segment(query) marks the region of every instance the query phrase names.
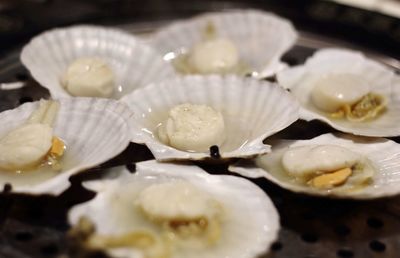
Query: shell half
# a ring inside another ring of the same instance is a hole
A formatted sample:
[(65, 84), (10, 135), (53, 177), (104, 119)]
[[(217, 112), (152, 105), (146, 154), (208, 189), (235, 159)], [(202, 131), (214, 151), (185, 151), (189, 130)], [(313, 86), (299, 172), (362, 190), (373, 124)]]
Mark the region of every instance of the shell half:
[(69, 65), (78, 58), (87, 57), (94, 57), (99, 58), (108, 64), (114, 73), (115, 77), (115, 88), (112, 98), (118, 99), (122, 96), (132, 91), (149, 83), (160, 81), (168, 77), (172, 77), (175, 73), (172, 67), (166, 62), (162, 58), (157, 52), (133, 36), (117, 29), (97, 26), (87, 26), (83, 25), (49, 30), (33, 38), (23, 49), (20, 58), (22, 62), (30, 72), (35, 80), (48, 89), (53, 98), (67, 97), (71, 96), (62, 86), (60, 80)]
[[(221, 237), (217, 243), (211, 248), (199, 248), (194, 250), (188, 247), (183, 247), (175, 250), (169, 257), (174, 258), (212, 258), (216, 257), (243, 258), (252, 258), (266, 252), (271, 244), (276, 239), (279, 228), (279, 216), (269, 197), (258, 187), (246, 179), (224, 175), (211, 175), (196, 166), (158, 163), (155, 160), (137, 163), (135, 174), (131, 174), (122, 167), (113, 169), (122, 170), (116, 178), (83, 183), (85, 187), (97, 192), (96, 198), (86, 203), (80, 204), (72, 208), (68, 215), (70, 224), (76, 225), (80, 217), (85, 216), (95, 224), (97, 233), (104, 235), (113, 235), (122, 234), (147, 227), (149, 223), (147, 220), (135, 221), (134, 218), (143, 217), (134, 206), (135, 200), (142, 190), (152, 185), (163, 183), (183, 180), (190, 183), (211, 196), (221, 204), (224, 210)], [(117, 253), (126, 253), (125, 258), (131, 258), (136, 257), (134, 252), (118, 249)]]
[[(252, 164), (241, 162), (231, 166), (229, 170), (244, 176), (252, 178), (257, 178), (264, 177), (270, 181), (288, 190), (295, 192), (319, 196), (325, 196), (341, 198), (358, 199), (370, 199), (386, 197), (396, 195), (400, 193), (400, 164), (399, 160), (400, 156), (400, 145), (393, 141), (380, 138), (369, 138), (346, 135), (336, 136), (333, 134), (325, 134), (309, 140), (277, 140), (272, 143), (272, 153), (256, 158)], [(295, 183), (291, 177), (283, 170), (281, 163), (283, 152), (289, 148), (308, 145), (336, 145), (342, 147), (359, 154), (363, 157), (367, 158), (375, 169), (375, 171), (370, 184), (350, 191), (321, 190), (312, 188), (306, 185), (302, 185)]]
[[(53, 124), (53, 135), (62, 139), (66, 147), (63, 157), (61, 159), (61, 171), (38, 168), (32, 171), (26, 171), (19, 174), (8, 171), (0, 171), (0, 185), (2, 186), (8, 183), (12, 185), (12, 192), (20, 193), (39, 194), (47, 194), (58, 195), (69, 187), (70, 183), (67, 179), (72, 175), (95, 166), (112, 158), (124, 150), (128, 145), (130, 141), (130, 121), (132, 114), (127, 106), (114, 100), (87, 98), (69, 98), (59, 100), (60, 106), (55, 120)], [(0, 138), (20, 125), (24, 124), (33, 111), (38, 108), (40, 102), (27, 103), (15, 109), (0, 113), (0, 120), (3, 125), (0, 130)]]
[[(379, 137), (390, 137), (400, 135), (400, 94), (400, 76), (396, 75), (393, 71), (381, 64), (365, 57), (362, 53), (343, 49), (324, 49), (316, 52), (313, 56), (308, 59), (304, 65), (298, 66), (282, 71), (277, 75), (278, 83), (285, 88), (290, 89), (300, 103), (302, 107), (300, 111), (300, 118), (309, 121), (315, 119), (323, 121), (339, 131), (350, 133), (357, 135)], [(342, 73), (353, 74), (369, 83), (372, 92), (382, 95), (387, 101), (386, 111), (373, 119), (361, 122), (352, 122), (345, 119), (334, 119), (314, 106), (310, 96), (316, 81), (324, 75)]]
[(298, 104), (290, 94), (277, 85), (267, 82), (262, 82), (254, 79), (231, 76), (222, 77), (216, 76), (190, 76), (177, 78), (151, 85), (130, 94), (121, 99), (130, 107), (134, 114), (135, 127), (132, 136), (132, 141), (138, 143), (145, 143), (149, 148), (157, 160), (174, 160), (185, 159), (198, 160), (209, 158), (211, 153), (182, 151), (167, 145), (159, 140), (157, 132), (158, 126), (168, 118), (168, 110), (177, 105), (186, 103), (207, 105), (222, 113), (225, 124), (225, 140), (219, 148), (221, 158), (247, 157), (268, 153), (271, 147), (262, 143), (265, 138), (285, 128), (298, 119)]
[(237, 47), (241, 61), (248, 65), (256, 77), (263, 77), (270, 76), (284, 67), (283, 63), (280, 60), (281, 56), (293, 46), (297, 39), (298, 35), (291, 22), (273, 14), (257, 10), (238, 10), (220, 13), (210, 13), (198, 16), (188, 20), (179, 21), (159, 30), (152, 39), (151, 43), (157, 49), (168, 59), (172, 55), (186, 52), (196, 44), (202, 40), (202, 35), (205, 27), (211, 22), (215, 27), (217, 35), (231, 40)]

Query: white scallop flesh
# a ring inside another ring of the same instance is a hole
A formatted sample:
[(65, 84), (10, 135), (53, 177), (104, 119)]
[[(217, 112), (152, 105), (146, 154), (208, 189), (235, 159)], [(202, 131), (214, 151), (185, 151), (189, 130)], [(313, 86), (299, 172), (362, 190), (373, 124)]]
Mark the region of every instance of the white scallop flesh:
[(192, 68), (197, 72), (202, 74), (219, 73), (225, 73), (230, 71), (234, 69), (238, 64), (239, 60), (239, 56), (238, 51), (236, 47), (233, 42), (227, 39), (221, 38), (217, 38), (198, 43), (193, 47), (189, 54), (189, 63)]
[(358, 154), (346, 148), (335, 145), (311, 145), (307, 146), (293, 147), (288, 149), (282, 156), (282, 164), (286, 172), (296, 177), (306, 177), (315, 173), (332, 172), (344, 168), (350, 168), (361, 161), (361, 156)]
[(311, 98), (314, 105), (321, 110), (327, 112), (336, 112), (342, 107), (346, 105), (350, 105), (354, 104), (362, 98), (362, 97), (370, 92), (370, 87), (367, 81), (364, 80), (358, 76), (353, 74), (330, 74), (323, 76), (317, 80), (313, 89), (311, 93)]
[[(95, 236), (118, 240), (137, 233), (146, 232), (162, 241), (171, 252), (169, 258), (220, 258), (224, 257), (249, 258), (258, 257), (266, 252), (269, 246), (276, 238), (279, 225), (278, 214), (268, 196), (258, 187), (250, 181), (243, 178), (225, 175), (210, 175), (196, 165), (165, 163), (153, 160), (137, 163), (136, 173), (132, 174), (123, 167), (113, 169), (109, 175), (113, 177), (85, 183), (85, 187), (97, 192), (96, 197), (88, 202), (72, 208), (68, 215), (70, 223), (78, 226), (80, 218), (85, 215), (96, 227)], [(120, 246), (133, 251), (138, 251), (146, 257), (146, 250), (141, 250), (127, 241), (123, 241)], [(113, 250), (113, 246), (103, 246), (103, 249)], [(137, 258), (130, 253), (125, 258)]]
[(66, 70), (61, 80), (63, 86), (68, 92), (74, 96), (95, 97), (109, 97), (113, 94), (115, 85), (115, 75), (109, 65), (99, 58), (92, 58), (87, 57), (83, 58), (80, 58), (71, 63)]
[(0, 168), (5, 170), (18, 171), (25, 169), (31, 169), (40, 164), (48, 153), (52, 145), (53, 131), (51, 126), (58, 111), (59, 107), (59, 103), (55, 101), (51, 101), (41, 100), (38, 109), (31, 114), (26, 123), (14, 129), (0, 139)]
[(220, 212), (220, 208), (219, 203), (208, 194), (202, 191), (190, 183), (182, 180), (152, 185), (143, 190), (138, 197), (136, 204), (151, 218), (155, 220), (169, 220), (180, 219), (187, 220), (212, 217), (216, 215)]
[(38, 165), (48, 153), (52, 144), (53, 130), (48, 124), (34, 123), (24, 125), (10, 132), (0, 140), (0, 168), (6, 170), (15, 171), (27, 168), (32, 168)]
[(206, 105), (195, 105), (186, 103), (176, 106), (169, 111), (169, 116), (166, 122), (160, 125), (158, 132), (158, 135), (161, 141), (169, 145), (178, 149), (187, 151), (204, 152), (209, 150), (210, 146), (222, 144), (225, 138), (225, 126), (223, 117), (221, 113)]

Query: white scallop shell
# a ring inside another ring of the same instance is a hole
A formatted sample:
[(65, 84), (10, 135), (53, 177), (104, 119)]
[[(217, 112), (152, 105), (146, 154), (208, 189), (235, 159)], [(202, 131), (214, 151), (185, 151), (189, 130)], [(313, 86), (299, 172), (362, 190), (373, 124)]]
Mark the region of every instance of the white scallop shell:
[(97, 26), (82, 26), (84, 25), (49, 30), (33, 38), (23, 49), (20, 57), (22, 62), (27, 68), (35, 79), (43, 86), (49, 89), (50, 93), (53, 98), (67, 97), (72, 96), (60, 85), (60, 79), (69, 65), (78, 58), (85, 57), (97, 57), (103, 59), (111, 68), (115, 74), (117, 88), (113, 97), (117, 99), (130, 92), (149, 83), (160, 81), (168, 77), (174, 76), (175, 72), (169, 63), (165, 62), (157, 52), (130, 34), (112, 28), (108, 28)]
[(279, 62), (282, 55), (294, 45), (297, 39), (298, 35), (290, 21), (270, 13), (257, 10), (238, 10), (219, 13), (210, 13), (198, 16), (192, 19), (179, 21), (159, 30), (155, 35), (152, 41), (153, 46), (165, 55), (169, 53), (180, 53), (188, 50), (202, 40), (202, 33), (207, 24), (211, 21), (216, 28), (218, 36), (225, 37), (233, 41), (239, 51), (239, 55), (242, 61), (259, 73), (258, 77), (264, 77), (272, 75), (283, 67), (283, 63)]
[(298, 119), (298, 113), (299, 105), (290, 94), (277, 85), (272, 83), (259, 81), (254, 79), (235, 76), (227, 76), (223, 77), (215, 75), (213, 76), (190, 76), (175, 78), (137, 90), (121, 99), (134, 111), (135, 128), (132, 135), (132, 141), (138, 143), (145, 143), (151, 151), (157, 160), (187, 159), (196, 160), (210, 158), (210, 153), (192, 152), (182, 151), (166, 145), (158, 139), (157, 126), (168, 118), (168, 111), (174, 106), (185, 103), (207, 105), (222, 113), (225, 123), (226, 139), (219, 149), (222, 158), (246, 157), (268, 153), (271, 147), (262, 143), (265, 138), (285, 128)]
[[(255, 159), (253, 164), (239, 163), (231, 166), (229, 170), (244, 176), (252, 178), (264, 177), (274, 183), (284, 188), (294, 192), (303, 193), (313, 195), (357, 199), (371, 199), (385, 197), (400, 194), (400, 144), (393, 141), (381, 138), (370, 138), (345, 135), (324, 134), (309, 140), (277, 140), (273, 145), (271, 154), (261, 156)], [(293, 181), (288, 180), (284, 180), (276, 176), (276, 173), (282, 173), (282, 169), (271, 169), (267, 170), (266, 166), (276, 168), (280, 166), (282, 152), (287, 148), (308, 145), (337, 145), (343, 147), (360, 154), (371, 161), (376, 170), (372, 178), (372, 183), (366, 187), (352, 191), (335, 191), (319, 190), (293, 183)]]
[[(400, 136), (400, 77), (387, 67), (377, 62), (367, 58), (360, 52), (341, 49), (324, 49), (316, 52), (312, 57), (308, 59), (304, 65), (291, 68), (278, 73), (277, 77), (279, 84), (291, 91), (299, 101), (302, 106), (300, 113), (300, 118), (309, 121), (315, 119), (325, 122), (334, 128), (341, 131), (358, 135), (380, 137)], [(310, 93), (316, 80), (322, 76), (329, 73), (348, 73), (357, 75), (369, 82), (372, 92), (378, 93), (386, 97), (388, 101), (387, 110), (375, 119), (364, 122), (353, 122), (342, 119), (333, 119), (317, 109), (310, 101)]]
[[(135, 175), (121, 167), (113, 169), (120, 169), (120, 175), (113, 179), (85, 182), (84, 186), (98, 193), (93, 200), (73, 207), (68, 215), (70, 224), (75, 225), (81, 216), (86, 216), (94, 223), (99, 234), (110, 235), (122, 234), (143, 227), (144, 223), (132, 221), (135, 211), (133, 204), (136, 196), (146, 187), (155, 184), (177, 180), (186, 180), (203, 191), (209, 194), (223, 205), (225, 217), (220, 241), (210, 249), (183, 250), (173, 253), (170, 258), (252, 258), (268, 251), (270, 245), (276, 239), (279, 228), (279, 216), (269, 197), (257, 186), (248, 180), (238, 177), (223, 175), (211, 175), (196, 166), (159, 163), (153, 160), (137, 163)], [(117, 251), (128, 254), (124, 258), (134, 258), (137, 253), (120, 250)]]
[[(62, 168), (61, 172), (39, 169), (32, 171), (25, 172), (19, 175), (5, 171), (0, 171), (0, 187), (9, 182), (12, 186), (12, 191), (19, 193), (42, 194), (50, 194), (57, 195), (67, 189), (70, 184), (68, 178), (72, 175), (83, 170), (93, 167), (106, 161), (122, 152), (128, 145), (130, 141), (130, 121), (132, 114), (127, 106), (114, 100), (90, 98), (69, 98), (58, 100), (60, 107), (53, 125), (53, 129), (54, 135), (60, 138), (65, 142), (66, 148), (65, 152), (61, 160)], [(15, 109), (0, 113), (0, 119), (2, 126), (0, 129), (0, 138), (15, 128), (25, 123), (28, 118), (39, 106), (39, 102), (33, 102), (24, 104)]]

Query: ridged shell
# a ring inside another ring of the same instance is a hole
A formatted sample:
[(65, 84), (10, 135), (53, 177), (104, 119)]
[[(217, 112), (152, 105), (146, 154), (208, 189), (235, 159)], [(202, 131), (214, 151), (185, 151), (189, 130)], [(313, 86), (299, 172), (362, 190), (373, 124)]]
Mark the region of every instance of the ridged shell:
[(267, 153), (271, 147), (262, 143), (265, 138), (285, 128), (298, 119), (298, 113), (299, 105), (290, 94), (277, 85), (269, 82), (263, 82), (253, 79), (234, 76), (227, 76), (223, 77), (215, 75), (216, 76), (189, 76), (172, 79), (137, 90), (121, 99), (129, 106), (134, 113), (135, 127), (132, 136), (132, 141), (138, 143), (145, 143), (153, 153), (157, 160), (172, 160), (185, 159), (198, 160), (211, 157), (209, 153), (191, 152), (182, 151), (166, 145), (158, 139), (157, 126), (167, 120), (169, 109), (177, 105), (185, 103), (207, 105), (222, 113), (225, 122), (226, 138), (220, 149), (221, 158), (247, 157)]
[[(252, 178), (264, 177), (274, 183), (290, 191), (313, 195), (355, 199), (371, 199), (391, 196), (400, 194), (400, 145), (393, 141), (380, 138), (369, 138), (346, 135), (341, 135), (325, 134), (309, 140), (278, 140), (271, 144), (273, 145), (271, 154), (264, 155), (255, 159), (253, 164), (238, 163), (230, 167), (229, 170), (244, 176)], [(282, 154), (277, 154), (280, 150), (291, 147), (308, 145), (336, 145), (344, 147), (365, 157), (371, 161), (376, 170), (375, 174), (373, 175), (371, 184), (358, 190), (344, 192), (336, 191), (316, 190), (306, 186), (302, 186), (294, 183), (289, 180), (282, 180), (273, 174), (280, 173), (280, 169), (266, 171), (265, 164), (276, 168), (280, 162)]]
[[(54, 135), (60, 138), (65, 142), (66, 148), (65, 152), (61, 160), (62, 168), (61, 172), (49, 171), (43, 173), (44, 169), (37, 169), (33, 171), (28, 171), (16, 176), (10, 176), (11, 172), (1, 171), (0, 176), (0, 187), (9, 182), (12, 186), (12, 192), (36, 194), (50, 194), (57, 195), (67, 189), (70, 184), (68, 178), (72, 175), (83, 170), (93, 167), (114, 157), (124, 150), (128, 145), (130, 141), (130, 121), (132, 114), (128, 107), (123, 104), (113, 100), (89, 98), (69, 98), (59, 100), (60, 107), (52, 127)], [(25, 122), (32, 112), (38, 108), (40, 102), (33, 102), (24, 104), (15, 109), (0, 113), (0, 119), (2, 126), (0, 129), (0, 138), (12, 130)]]
[[(279, 216), (270, 199), (259, 187), (247, 180), (242, 178), (224, 175), (211, 175), (196, 166), (158, 163), (155, 160), (137, 163), (135, 175), (123, 168), (114, 168), (122, 170), (116, 178), (83, 183), (85, 187), (97, 192), (96, 196), (93, 200), (73, 207), (69, 213), (70, 224), (75, 225), (81, 216), (86, 216), (94, 222), (98, 233), (112, 235), (126, 233), (144, 226), (144, 224), (132, 221), (133, 213), (135, 212), (134, 205), (135, 198), (139, 192), (150, 185), (177, 180), (184, 180), (189, 182), (210, 195), (222, 204), (224, 209), (223, 231), (219, 242), (210, 249), (182, 250), (172, 254), (171, 258), (218, 258), (222, 257), (231, 258), (253, 258), (267, 251), (272, 242), (276, 239), (279, 228)], [(126, 250), (126, 258), (136, 257), (134, 252)], [(123, 252), (120, 248), (118, 251)]]
[(198, 16), (192, 19), (179, 21), (159, 30), (152, 40), (152, 45), (164, 55), (172, 52), (179, 53), (183, 50), (187, 50), (193, 47), (193, 45), (201, 41), (204, 29), (210, 21), (214, 24), (218, 36), (225, 37), (231, 40), (237, 47), (241, 60), (259, 73), (258, 77), (265, 77), (273, 74), (282, 68), (282, 64), (280, 61), (281, 56), (293, 46), (297, 39), (298, 35), (290, 21), (270, 13), (257, 10), (238, 10), (219, 13), (210, 13)]
[[(317, 52), (310, 58), (306, 61), (305, 65), (299, 66), (280, 72), (277, 76), (279, 84), (288, 89), (292, 92), (302, 105), (300, 112), (300, 118), (309, 121), (315, 119), (325, 122), (337, 130), (358, 135), (380, 137), (390, 137), (400, 135), (400, 77), (387, 67), (377, 62), (367, 58), (360, 52), (341, 49), (324, 49)], [(311, 102), (310, 97), (310, 93), (316, 80), (321, 76), (330, 73), (348, 73), (357, 75), (369, 82), (372, 92), (378, 93), (386, 97), (388, 101), (387, 110), (375, 119), (363, 122), (351, 122), (344, 119), (333, 119), (317, 109)]]
[(113, 97), (117, 99), (130, 92), (151, 82), (155, 82), (160, 81), (175, 74), (172, 67), (166, 62), (162, 58), (157, 52), (130, 34), (112, 28), (108, 28), (97, 26), (82, 26), (84, 25), (49, 30), (33, 38), (23, 49), (20, 57), (22, 62), (27, 68), (35, 79), (43, 86), (49, 89), (50, 93), (53, 98), (67, 97), (72, 96), (60, 85), (60, 79), (69, 65), (78, 58), (85, 57), (96, 57), (100, 58), (110, 65), (116, 77), (115, 81), (117, 88)]

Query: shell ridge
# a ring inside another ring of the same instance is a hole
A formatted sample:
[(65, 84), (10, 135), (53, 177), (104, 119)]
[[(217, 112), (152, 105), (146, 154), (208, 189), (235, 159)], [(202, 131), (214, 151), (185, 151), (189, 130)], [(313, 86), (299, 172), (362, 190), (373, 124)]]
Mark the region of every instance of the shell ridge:
[[(58, 195), (62, 192), (67, 189), (70, 184), (68, 180), (70, 176), (79, 172), (97, 165), (111, 158), (123, 151), (129, 143), (130, 137), (129, 126), (127, 118), (130, 113), (126, 107), (122, 110), (122, 104), (115, 101), (103, 99), (77, 98), (59, 99), (60, 107), (58, 113), (53, 125), (55, 135), (63, 140), (66, 145), (66, 151), (61, 161), (63, 169), (60, 173), (55, 173), (44, 174), (43, 180), (37, 180), (33, 181), (28, 184), (7, 178), (13, 186), (13, 192), (25, 193)], [(0, 118), (3, 122), (4, 116), (10, 116), (15, 120), (27, 119), (38, 106), (38, 102), (25, 104), (7, 112), (1, 113)], [(127, 113), (113, 114), (104, 110), (113, 110), (123, 112), (124, 109)], [(110, 144), (108, 149), (102, 149), (98, 143), (103, 141), (105, 145)], [(108, 137), (107, 133), (115, 135), (114, 137), (115, 141), (109, 142), (112, 138)], [(111, 126), (116, 121), (117, 126), (113, 127), (109, 131), (106, 126)], [(0, 183), (5, 179), (0, 178)], [(24, 114), (17, 116), (14, 114)], [(4, 128), (8, 130), (13, 128)], [(89, 139), (89, 141), (82, 142)]]
[[(255, 159), (255, 165), (251, 165), (241, 162), (234, 164), (229, 167), (229, 171), (237, 173), (247, 177), (264, 177), (270, 181), (286, 189), (297, 192), (314, 195), (327, 196), (338, 198), (364, 199), (379, 198), (395, 195), (400, 193), (400, 187), (394, 183), (400, 180), (400, 173), (399, 171), (400, 165), (397, 161), (400, 156), (400, 145), (395, 142), (381, 138), (375, 139), (370, 139), (362, 137), (343, 135), (346, 138), (340, 138), (340, 135), (329, 134), (325, 134), (309, 140), (288, 141), (288, 145), (275, 145), (279, 147), (273, 148), (273, 152), (280, 149), (319, 144), (338, 145), (358, 153), (371, 161), (376, 170), (373, 182), (371, 186), (360, 190), (356, 192), (340, 192), (318, 191), (305, 186), (294, 184), (290, 181), (282, 181), (267, 169), (263, 162), (268, 162), (268, 167), (274, 166), (272, 162), (278, 162), (272, 160), (268, 161), (265, 156), (261, 156)], [(381, 189), (379, 191), (373, 189)], [(285, 142), (281, 140), (279, 142)]]
[[(108, 63), (115, 73), (117, 87), (122, 85), (122, 93), (115, 92), (114, 97), (119, 97), (127, 92), (132, 91), (139, 87), (142, 87), (152, 81), (157, 81), (174, 75), (174, 72), (170, 65), (164, 61), (157, 51), (146, 45), (134, 36), (114, 28), (95, 26), (73, 26), (46, 31), (33, 38), (23, 49), (20, 56), (21, 61), (28, 69), (36, 81), (45, 87), (48, 88), (53, 98), (70, 97), (71, 95), (65, 91), (61, 84), (60, 78), (65, 68), (75, 59), (81, 57), (98, 57), (103, 59)], [(134, 52), (138, 55), (133, 59), (128, 56)], [(124, 70), (130, 71), (128, 74)]]

